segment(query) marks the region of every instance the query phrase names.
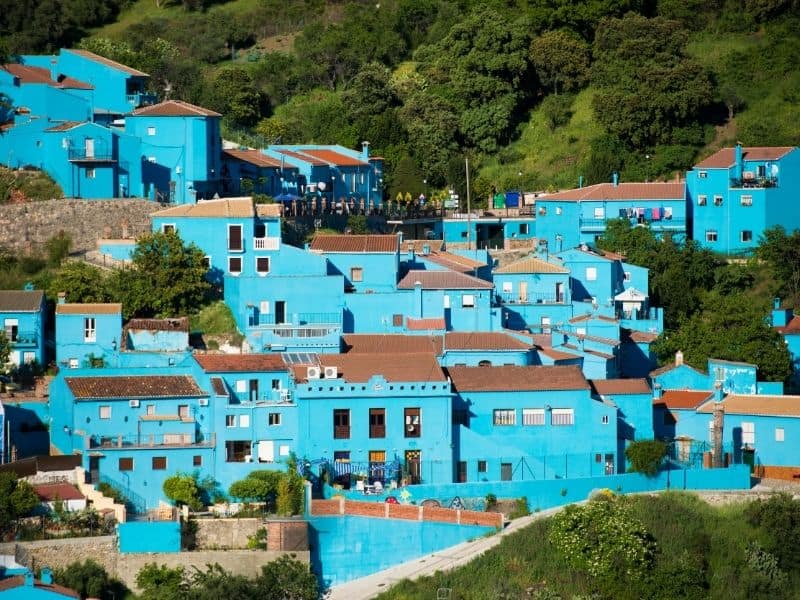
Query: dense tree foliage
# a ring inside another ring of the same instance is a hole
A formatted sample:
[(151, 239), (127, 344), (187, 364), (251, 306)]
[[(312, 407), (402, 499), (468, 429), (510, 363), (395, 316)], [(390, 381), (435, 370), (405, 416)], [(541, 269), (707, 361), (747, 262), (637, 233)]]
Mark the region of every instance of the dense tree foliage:
[(123, 597), (126, 590), (120, 583), (110, 578), (108, 574), (102, 566), (93, 560), (88, 559), (83, 562), (74, 562), (61, 569), (54, 570), (54, 578), (56, 582), (78, 593), (81, 598), (96, 598), (104, 600), (111, 600), (117, 597)]
[(39, 503), (39, 499), (34, 489), (27, 481), (21, 480), (12, 472), (0, 472), (0, 538), (12, 527), (16, 520), (29, 515)]
[(203, 508), (203, 503), (201, 497), (201, 490), (198, 484), (197, 477), (191, 474), (186, 474), (178, 473), (164, 480), (162, 488), (166, 497), (179, 506), (185, 505), (196, 512)]

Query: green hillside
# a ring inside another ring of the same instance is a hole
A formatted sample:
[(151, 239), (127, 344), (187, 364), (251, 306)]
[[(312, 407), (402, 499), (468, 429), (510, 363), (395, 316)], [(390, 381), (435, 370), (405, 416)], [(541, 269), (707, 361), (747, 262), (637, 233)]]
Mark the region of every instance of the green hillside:
[(6, 54), (53, 51), (60, 46), (78, 45), (151, 73), (153, 90), (223, 112), (225, 136), (250, 144), (313, 142), (357, 146), (365, 138), (387, 162), (387, 193), (463, 187), (463, 157), (470, 156), (477, 196), (486, 196), (491, 189), (537, 189), (572, 187), (582, 175), (586, 183), (608, 180), (615, 169), (627, 180), (667, 179), (719, 147), (739, 140), (748, 145), (795, 145), (800, 139), (800, 21), (798, 0), (656, 0), (510, 0), (386, 0), (381, 2), (320, 0), (150, 0), (101, 2), (97, 0), (24, 0), (0, 12), (0, 43)]

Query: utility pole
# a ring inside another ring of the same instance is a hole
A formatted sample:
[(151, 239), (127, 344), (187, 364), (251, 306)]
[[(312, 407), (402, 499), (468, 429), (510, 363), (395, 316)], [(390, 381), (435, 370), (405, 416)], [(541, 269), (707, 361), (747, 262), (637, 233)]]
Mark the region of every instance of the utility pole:
[(471, 222), (471, 210), (470, 189), (469, 170), (469, 166), (468, 157), (465, 157), (466, 184), (467, 202), (467, 222), (468, 226), (467, 233), (468, 250), (472, 250)]

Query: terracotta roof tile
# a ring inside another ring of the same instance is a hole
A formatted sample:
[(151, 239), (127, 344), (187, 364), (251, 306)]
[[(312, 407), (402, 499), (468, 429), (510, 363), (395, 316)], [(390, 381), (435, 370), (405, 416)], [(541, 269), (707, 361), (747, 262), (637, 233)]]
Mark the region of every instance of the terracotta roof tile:
[(536, 257), (531, 256), (526, 258), (506, 265), (494, 271), (494, 273), (520, 273), (527, 274), (554, 273), (565, 274), (571, 272), (567, 268), (552, 263)]
[(500, 332), (448, 332), (445, 337), (445, 348), (451, 350), (529, 350), (531, 345), (521, 341), (511, 335)]
[(410, 335), (398, 334), (345, 334), (343, 338), (346, 353), (357, 354), (390, 354), (434, 352), (441, 355), (441, 336)]
[(651, 394), (651, 389), (646, 379), (641, 378), (635, 379), (618, 379), (596, 380), (591, 380), (590, 383), (594, 392), (600, 395), (614, 395)]
[(47, 68), (26, 65), (15, 63), (11, 63), (0, 66), (0, 70), (4, 70), (13, 76), (19, 79), (21, 84), (44, 84), (55, 88), (72, 89), (85, 89), (89, 90), (94, 89), (92, 85), (76, 79), (62, 75), (56, 79), (52, 79), (51, 73)]
[(328, 149), (323, 149), (301, 148), (302, 154), (307, 155), (333, 165), (340, 166), (368, 166), (368, 162)]
[(206, 218), (222, 217), (229, 218), (244, 218), (253, 217), (255, 213), (252, 197), (241, 197), (198, 201), (196, 204), (184, 204), (158, 211), (149, 215), (153, 217), (183, 217)]
[(418, 254), (422, 256), (426, 245), (429, 248), (430, 252), (437, 252), (443, 250), (445, 241), (437, 239), (430, 240), (424, 239), (420, 240), (410, 239), (404, 239), (402, 243), (402, 250), (407, 251), (411, 246), (417, 255)]
[(133, 111), (132, 116), (155, 116), (159, 117), (163, 116), (168, 117), (176, 116), (181, 117), (221, 117), (222, 115), (214, 111), (179, 100), (168, 100), (160, 103), (139, 108)]
[(82, 56), (104, 65), (134, 76), (150, 77), (148, 74), (94, 53), (86, 50), (72, 49), (68, 50), (68, 52)]
[(675, 390), (668, 390), (663, 392), (661, 398), (652, 400), (654, 405), (663, 405), (670, 409), (694, 409), (707, 400), (712, 397), (713, 393), (709, 391)]
[[(279, 160), (267, 155), (260, 151), (255, 149), (225, 149), (222, 154), (229, 158), (237, 159), (254, 165), (262, 167), (281, 168), (282, 162)], [(284, 161), (283, 168), (296, 168)]]
[(649, 373), (650, 377), (656, 377), (660, 375), (668, 372), (674, 369), (681, 367), (685, 367), (690, 369), (701, 375), (707, 375), (707, 373), (690, 365), (686, 363), (683, 363), (679, 365), (672, 363), (661, 367), (654, 370)]
[(311, 252), (332, 253), (394, 253), (398, 252), (399, 236), (395, 235), (316, 235), (310, 245)]
[(169, 331), (189, 332), (189, 319), (186, 317), (180, 317), (178, 318), (150, 319), (144, 318), (136, 318), (132, 319), (125, 325), (125, 330)]
[(270, 148), (276, 152), (303, 162), (312, 164), (314, 166), (326, 166), (329, 164), (322, 160), (304, 153), (282, 148)]
[(195, 354), (193, 359), (207, 372), (255, 372), (278, 371), (286, 371), (287, 367), (282, 358), (279, 354)]
[[(763, 416), (777, 416), (800, 417), (800, 396), (792, 396), (784, 395), (778, 396), (729, 394), (723, 399), (722, 404), (726, 414), (756, 415)], [(701, 413), (713, 413), (714, 402), (708, 402), (697, 410)]]
[(39, 290), (28, 291), (24, 290), (0, 290), (0, 312), (36, 312), (40, 310), (43, 298), (43, 291)]
[(580, 358), (578, 355), (553, 349), (552, 347), (537, 345), (536, 344), (535, 348), (537, 352), (546, 356), (555, 361), (566, 360), (572, 360)]
[(55, 310), (56, 314), (84, 315), (97, 314), (121, 314), (122, 310), (122, 304), (118, 303), (67, 303), (63, 304), (56, 304)]
[(445, 289), (450, 290), (473, 289), (493, 289), (494, 285), (491, 283), (465, 274), (452, 271), (427, 271), (415, 270), (408, 273), (398, 284), (398, 289), (414, 289), (416, 281), (420, 281), (423, 289)]
[(86, 498), (74, 485), (67, 483), (53, 483), (51, 484), (43, 484), (34, 486), (35, 491), (41, 500), (46, 502), (53, 501), (57, 499), (64, 500), (80, 500)]
[(487, 265), (485, 263), (467, 257), (452, 253), (441, 251), (430, 252), (428, 255), (422, 255), (422, 258), (445, 268), (455, 271), (468, 274)]
[[(52, 593), (79, 599), (80, 595), (73, 590), (56, 584), (46, 584), (39, 580), (34, 580), (34, 587), (38, 590)], [(21, 575), (10, 577), (0, 580), (0, 592), (11, 590), (25, 586), (25, 577)]]
[(568, 322), (572, 324), (576, 323), (589, 321), (593, 320), (597, 320), (606, 322), (611, 323), (617, 323), (620, 321), (618, 319), (604, 315), (600, 315), (591, 313), (587, 313), (571, 318)]
[(653, 343), (659, 336), (659, 334), (639, 331), (625, 328), (620, 328), (620, 338), (622, 342), (645, 343)]
[(602, 183), (588, 186), (539, 196), (536, 202), (544, 202), (552, 200), (567, 201), (583, 201), (594, 200), (611, 201), (684, 199), (685, 193), (685, 184), (681, 182), (671, 182), (667, 183), (620, 183), (616, 186), (611, 183)]
[(215, 395), (220, 396), (229, 396), (228, 391), (222, 378), (216, 377), (212, 377), (210, 380), (212, 389)]
[(442, 330), (446, 329), (446, 323), (444, 318), (418, 318), (406, 317), (406, 328), (411, 331)]
[(88, 122), (86, 121), (66, 121), (57, 125), (46, 129), (43, 131), (50, 132), (61, 132), (68, 131)]
[(782, 334), (796, 334), (800, 333), (800, 316), (793, 315), (786, 325), (782, 327), (774, 327), (778, 332)]
[(65, 381), (77, 400), (112, 399), (158, 398), (203, 397), (207, 395), (198, 386), (191, 376), (120, 376), (98, 377), (65, 377)]
[(447, 371), (453, 383), (455, 389), (462, 392), (499, 391), (545, 391), (568, 390), (589, 390), (589, 385), (579, 366), (498, 366), (496, 367), (448, 367)]
[[(778, 160), (796, 148), (793, 147), (742, 147), (743, 159), (746, 161), (757, 161)], [(733, 166), (735, 162), (735, 147), (721, 149), (694, 166), (695, 169), (724, 168), (729, 168)]]
[[(425, 353), (373, 353), (367, 354), (355, 353), (319, 355), (320, 366), (326, 367), (331, 366), (336, 367), (340, 378), (349, 383), (364, 383), (377, 374), (389, 382), (446, 382), (447, 380), (435, 357), (434, 351)], [(307, 382), (307, 366), (302, 366), (293, 367), (296, 380), (300, 382)], [(327, 383), (333, 380), (320, 380)]]

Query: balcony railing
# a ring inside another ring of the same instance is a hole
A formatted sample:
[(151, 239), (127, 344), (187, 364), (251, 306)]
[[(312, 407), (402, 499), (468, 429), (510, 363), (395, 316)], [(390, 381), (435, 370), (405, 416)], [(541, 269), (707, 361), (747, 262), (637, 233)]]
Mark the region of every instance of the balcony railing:
[(496, 294), (497, 302), (501, 304), (546, 304), (565, 303), (565, 298), (564, 294), (557, 295), (553, 293), (546, 293), (530, 292), (523, 296), (518, 293), (502, 292)]
[(278, 251), (280, 243), (280, 238), (276, 237), (265, 237), (261, 238), (253, 238), (253, 246), (254, 250), (271, 250)]
[(193, 433), (166, 433), (164, 434), (146, 434), (126, 436), (122, 435), (112, 436), (87, 436), (90, 449), (99, 448), (116, 449), (163, 447), (215, 447), (215, 433), (211, 433), (209, 438), (203, 439)]
[[(667, 218), (655, 220), (642, 218), (630, 218), (631, 226), (644, 225), (648, 226), (652, 229), (659, 230), (685, 229), (687, 221), (683, 218), (675, 218), (671, 217)], [(581, 231), (585, 233), (594, 232), (602, 232), (606, 230), (608, 219), (616, 219), (620, 217), (611, 216), (605, 219), (592, 219), (580, 218), (580, 225)]]
[(155, 104), (157, 101), (157, 97), (155, 94), (140, 92), (136, 92), (138, 93), (126, 94), (126, 102), (132, 106), (136, 107)]
[(273, 327), (277, 328), (282, 327), (288, 328), (311, 325), (318, 325), (339, 326), (342, 319), (341, 313), (335, 312), (330, 312), (326, 313), (297, 313), (289, 315), (282, 323), (275, 323), (275, 314), (272, 313), (268, 314), (260, 313), (259, 315), (250, 317), (249, 322), (249, 327)]
[(97, 148), (93, 151), (87, 152), (85, 148), (74, 148), (70, 147), (68, 153), (68, 160), (72, 162), (117, 162), (110, 150), (103, 148)]
[(34, 347), (38, 346), (38, 336), (36, 332), (19, 331), (10, 341), (15, 348), (24, 347)]
[(761, 177), (756, 177), (730, 178), (730, 188), (763, 188), (778, 187), (778, 178), (770, 176), (770, 177), (763, 176)]
[(652, 307), (648, 309), (632, 310), (624, 310), (618, 309), (616, 312), (616, 318), (624, 320), (632, 320), (636, 321), (645, 320), (658, 320), (658, 311), (657, 307)]

